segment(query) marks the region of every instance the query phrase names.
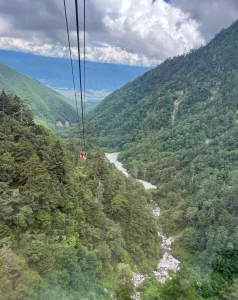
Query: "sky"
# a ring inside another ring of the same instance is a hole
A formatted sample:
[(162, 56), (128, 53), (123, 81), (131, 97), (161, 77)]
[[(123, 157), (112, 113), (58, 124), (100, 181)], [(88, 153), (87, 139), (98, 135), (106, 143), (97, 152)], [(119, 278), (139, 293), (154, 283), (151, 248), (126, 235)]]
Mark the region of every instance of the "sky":
[[(167, 58), (183, 54), (208, 42), (223, 28), (230, 26), (238, 17), (238, 0), (105, 0), (86, 0), (86, 59), (90, 61), (114, 63), (138, 66), (153, 66), (159, 64)], [(0, 0), (0, 49), (13, 50), (45, 56), (60, 57), (68, 57), (67, 39), (63, 6), (63, 0)], [(74, 0), (66, 0), (69, 21), (71, 41), (75, 58), (76, 56), (76, 41)], [(79, 8), (80, 28), (83, 28), (82, 0), (79, 0)], [(84, 33), (80, 31), (81, 39)]]

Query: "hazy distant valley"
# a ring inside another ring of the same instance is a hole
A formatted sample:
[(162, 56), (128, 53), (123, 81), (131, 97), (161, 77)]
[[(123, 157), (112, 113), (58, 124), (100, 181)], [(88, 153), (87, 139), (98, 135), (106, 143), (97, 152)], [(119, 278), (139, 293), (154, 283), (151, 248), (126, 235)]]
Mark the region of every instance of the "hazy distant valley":
[[(31, 54), (27, 54), (11, 51), (0, 50), (0, 62), (1, 62), (14, 69), (41, 82), (45, 85), (59, 93), (67, 97), (74, 98), (72, 78), (69, 59), (48, 57), (39, 56)], [(128, 82), (133, 80), (152, 68), (144, 67), (136, 67), (130, 66), (91, 62), (86, 62), (86, 74), (87, 78), (86, 85), (86, 100), (88, 104), (97, 104), (113, 91), (121, 87)], [(74, 61), (75, 76), (78, 78), (78, 68), (77, 61)], [(77, 91), (79, 88), (79, 83), (76, 81)]]

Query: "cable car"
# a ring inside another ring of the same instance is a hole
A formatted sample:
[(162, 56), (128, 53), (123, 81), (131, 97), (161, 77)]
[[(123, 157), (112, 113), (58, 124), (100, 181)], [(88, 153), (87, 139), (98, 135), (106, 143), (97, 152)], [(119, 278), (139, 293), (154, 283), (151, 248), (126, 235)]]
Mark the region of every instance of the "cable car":
[(83, 151), (80, 151), (80, 160), (84, 161), (85, 159), (86, 161), (87, 156), (87, 152)]

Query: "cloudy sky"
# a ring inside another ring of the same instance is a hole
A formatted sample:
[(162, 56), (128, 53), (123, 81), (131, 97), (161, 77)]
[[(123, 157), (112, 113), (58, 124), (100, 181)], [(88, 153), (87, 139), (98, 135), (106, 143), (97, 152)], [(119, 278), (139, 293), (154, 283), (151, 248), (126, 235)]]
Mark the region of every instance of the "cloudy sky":
[[(86, 35), (87, 39), (87, 59), (91, 61), (117, 63), (121, 64), (150, 66), (158, 64), (166, 58), (181, 54), (206, 43), (218, 32), (223, 28), (227, 27), (238, 18), (238, 0), (114, 0), (86, 0), (87, 15), (86, 19), (87, 29)], [(0, 0), (0, 49), (6, 49), (32, 53), (46, 56), (63, 57), (68, 57), (67, 39), (63, 7), (63, 0)], [(66, 0), (70, 25), (71, 42), (74, 47), (76, 46), (74, 0)], [(82, 6), (83, 0), (79, 0), (80, 6), (80, 19), (82, 22)]]

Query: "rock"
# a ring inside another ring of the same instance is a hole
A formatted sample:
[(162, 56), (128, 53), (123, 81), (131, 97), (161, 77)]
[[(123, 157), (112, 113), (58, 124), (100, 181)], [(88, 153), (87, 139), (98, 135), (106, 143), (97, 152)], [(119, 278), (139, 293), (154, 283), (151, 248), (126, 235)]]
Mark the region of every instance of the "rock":
[[(171, 237), (167, 238), (167, 237), (163, 235), (159, 231), (158, 234), (162, 239), (162, 248), (164, 253), (162, 259), (158, 262), (157, 269), (153, 272), (158, 280), (162, 283), (171, 278), (169, 275), (169, 271), (175, 272), (180, 269), (180, 262), (172, 256), (172, 251), (171, 246), (176, 237)], [(129, 175), (127, 171), (117, 159), (119, 153), (105, 153), (106, 158), (115, 165), (117, 169), (121, 171), (124, 175), (128, 177)], [(148, 276), (141, 274), (137, 273), (133, 273), (134, 279), (134, 284), (136, 289), (141, 285)], [(140, 180), (136, 180), (142, 183), (145, 189), (153, 189), (157, 187), (151, 184), (151, 183)], [(158, 205), (155, 205), (153, 212), (154, 216), (159, 217), (160, 215), (160, 209)], [(137, 292), (131, 299), (141, 300), (140, 293)], [(179, 105), (179, 102), (176, 104)]]

